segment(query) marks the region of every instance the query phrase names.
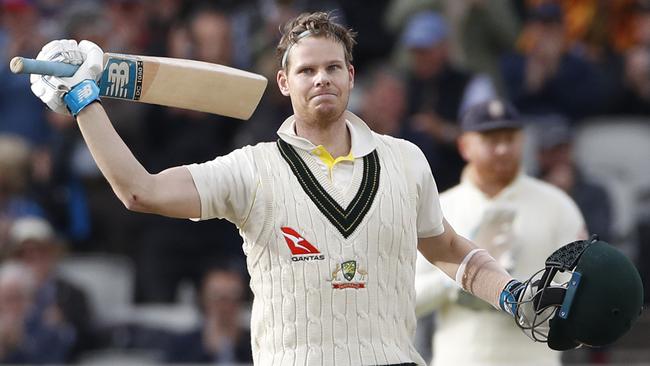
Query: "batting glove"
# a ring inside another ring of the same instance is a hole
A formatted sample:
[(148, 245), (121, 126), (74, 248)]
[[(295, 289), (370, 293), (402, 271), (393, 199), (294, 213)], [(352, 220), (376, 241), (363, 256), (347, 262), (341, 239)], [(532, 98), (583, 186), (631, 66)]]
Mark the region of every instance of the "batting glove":
[[(42, 48), (36, 59), (69, 63), (81, 66), (72, 77), (60, 77), (32, 74), (30, 78), (32, 92), (51, 109), (58, 113), (75, 115), (91, 101), (83, 105), (77, 104), (67, 105), (63, 97), (76, 86), (85, 80), (89, 80), (96, 83), (101, 75), (103, 63), (103, 50), (92, 42), (84, 40), (77, 44), (76, 40), (56, 40), (49, 43)], [(99, 99), (97, 95), (93, 101)], [(88, 93), (80, 93), (84, 95)]]

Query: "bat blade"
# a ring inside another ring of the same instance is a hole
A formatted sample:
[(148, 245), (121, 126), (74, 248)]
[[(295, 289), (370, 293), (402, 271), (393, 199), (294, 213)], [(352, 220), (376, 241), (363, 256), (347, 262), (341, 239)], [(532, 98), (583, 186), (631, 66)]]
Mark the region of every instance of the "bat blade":
[[(104, 70), (99, 82), (100, 96), (194, 110), (242, 119), (249, 119), (259, 103), (267, 84), (267, 79), (260, 75), (230, 67), (198, 61), (161, 57), (126, 55), (107, 52), (104, 56)], [(71, 76), (78, 66), (62, 63), (24, 59), (19, 62), (11, 62), (12, 72), (30, 73), (63, 76)]]

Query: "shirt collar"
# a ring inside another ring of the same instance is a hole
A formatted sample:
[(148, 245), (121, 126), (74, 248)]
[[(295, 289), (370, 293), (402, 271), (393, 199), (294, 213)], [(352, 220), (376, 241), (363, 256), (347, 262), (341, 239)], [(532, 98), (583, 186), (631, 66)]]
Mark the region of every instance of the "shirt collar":
[(497, 195), (493, 197), (489, 197), (474, 184), (468, 176), (467, 169), (466, 167), (462, 172), (461, 179), (461, 185), (466, 185), (479, 194), (487, 200), (494, 201), (502, 199), (508, 199), (512, 197), (517, 191), (521, 185), (523, 181), (524, 173), (521, 169), (514, 180), (497, 194)]
[[(351, 138), (351, 154), (356, 158), (360, 158), (372, 152), (376, 146), (375, 138), (372, 131), (363, 120), (350, 111), (345, 111), (344, 115)], [(292, 115), (286, 119), (277, 131), (278, 136), (284, 141), (295, 147), (311, 152), (317, 147), (307, 139), (296, 135), (295, 128), (295, 117)]]

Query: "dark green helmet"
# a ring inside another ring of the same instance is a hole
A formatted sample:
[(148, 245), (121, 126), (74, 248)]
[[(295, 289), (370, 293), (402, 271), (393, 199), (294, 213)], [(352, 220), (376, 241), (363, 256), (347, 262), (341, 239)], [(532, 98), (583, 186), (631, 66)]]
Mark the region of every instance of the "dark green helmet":
[[(583, 346), (598, 347), (613, 343), (629, 330), (642, 311), (643, 301), (643, 288), (640, 276), (636, 268), (626, 256), (614, 247), (594, 236), (592, 239), (570, 243), (554, 252), (546, 261), (546, 267), (541, 274), (541, 279), (536, 280), (534, 276), (524, 283), (532, 288), (533, 297), (531, 301), (535, 310), (535, 319), (528, 321), (517, 320), (520, 326), (531, 333), (534, 339), (548, 342), (549, 347), (555, 350), (566, 350)], [(569, 280), (562, 283), (557, 283), (556, 274), (565, 272), (571, 275)], [(541, 322), (536, 318), (545, 315)], [(521, 325), (527, 324), (528, 328)]]

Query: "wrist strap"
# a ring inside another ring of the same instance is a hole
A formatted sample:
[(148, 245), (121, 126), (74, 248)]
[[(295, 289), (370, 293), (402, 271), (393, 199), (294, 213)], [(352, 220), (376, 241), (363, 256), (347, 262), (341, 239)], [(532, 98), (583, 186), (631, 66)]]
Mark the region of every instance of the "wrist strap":
[(514, 279), (509, 281), (502, 291), (499, 297), (499, 305), (502, 310), (508, 313), (513, 316), (515, 316), (517, 309), (518, 304), (517, 301), (521, 292), (523, 289), (522, 283)]
[(81, 110), (95, 101), (99, 101), (99, 89), (96, 83), (93, 80), (87, 79), (74, 86), (68, 93), (65, 94), (63, 98), (68, 108), (73, 116), (76, 117)]

